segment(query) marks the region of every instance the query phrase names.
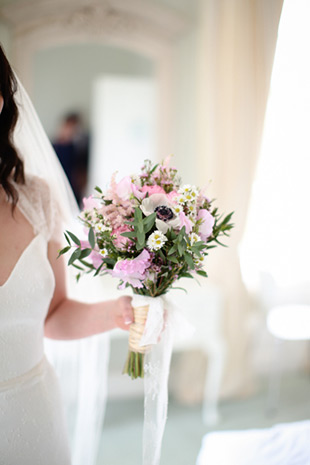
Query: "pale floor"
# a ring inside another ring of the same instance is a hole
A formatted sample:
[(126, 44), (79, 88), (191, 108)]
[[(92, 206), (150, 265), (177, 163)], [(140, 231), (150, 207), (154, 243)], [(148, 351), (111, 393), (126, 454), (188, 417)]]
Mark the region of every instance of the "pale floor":
[[(267, 389), (266, 380), (261, 380), (261, 387), (255, 396), (247, 399), (221, 402), (220, 406), (221, 422), (214, 428), (208, 429), (202, 422), (200, 405), (192, 407), (181, 405), (172, 398), (169, 403), (168, 416), (163, 442), (161, 461), (161, 465), (195, 465), (203, 436), (210, 430), (227, 430), (269, 427), (277, 423), (304, 420), (310, 418), (310, 374), (303, 373), (285, 375), (282, 379), (278, 413), (268, 417), (266, 410)], [(109, 400), (106, 415), (98, 461), (96, 465), (141, 465), (142, 432), (143, 418), (143, 398), (136, 398), (132, 400)]]

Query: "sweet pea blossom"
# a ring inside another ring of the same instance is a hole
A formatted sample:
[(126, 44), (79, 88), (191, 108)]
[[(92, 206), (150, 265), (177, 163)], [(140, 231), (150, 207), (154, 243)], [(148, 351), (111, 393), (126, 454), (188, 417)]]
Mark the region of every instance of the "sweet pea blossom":
[(166, 194), (153, 194), (143, 200), (140, 207), (145, 216), (148, 216), (155, 212), (157, 216), (156, 221), (156, 228), (164, 234), (170, 229), (180, 229), (181, 224), (180, 220), (179, 215), (174, 213), (174, 206), (169, 199)]
[(141, 190), (146, 194), (147, 193), (148, 193), (150, 197), (150, 195), (161, 193), (159, 194), (165, 194), (165, 190), (160, 186), (159, 185), (155, 185), (147, 186), (149, 185), (144, 185)]
[(141, 193), (141, 192), (137, 186), (133, 183), (131, 177), (127, 176), (123, 178), (116, 184), (116, 192), (118, 196), (122, 199), (128, 200), (130, 198), (132, 194), (136, 197), (140, 199), (143, 198), (145, 194)]
[(184, 213), (182, 210), (179, 214), (180, 222), (180, 229), (184, 226), (185, 226), (185, 230), (186, 234), (189, 234), (192, 230), (193, 224), (190, 220)]
[(201, 209), (198, 214), (197, 216), (197, 220), (202, 220), (198, 230), (199, 234), (203, 241), (206, 241), (208, 237), (212, 234), (215, 219), (208, 210), (204, 209)]
[(86, 198), (83, 198), (83, 209), (87, 211), (90, 211), (95, 208), (98, 209), (101, 207), (101, 204), (99, 200), (94, 198), (91, 194), (90, 196)]
[(127, 283), (131, 285), (136, 288), (143, 288), (143, 281), (146, 277), (146, 271), (149, 267), (151, 263), (151, 258), (149, 252), (145, 248), (137, 257), (133, 259), (129, 259), (119, 260), (115, 265), (111, 273), (112, 276), (118, 278), (124, 282), (120, 287), (120, 289), (124, 289)]

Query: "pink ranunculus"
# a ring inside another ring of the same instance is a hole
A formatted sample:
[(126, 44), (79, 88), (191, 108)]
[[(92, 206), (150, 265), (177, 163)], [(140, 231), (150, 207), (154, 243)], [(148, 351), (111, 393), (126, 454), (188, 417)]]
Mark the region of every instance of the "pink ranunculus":
[(86, 210), (91, 210), (94, 208), (95, 208), (99, 209), (101, 205), (99, 200), (94, 198), (91, 194), (88, 198), (83, 198), (83, 209)]
[[(90, 254), (88, 258), (90, 259), (93, 265), (96, 269), (101, 265), (102, 261), (102, 256), (99, 252), (98, 250), (94, 249)], [(82, 250), (91, 247), (88, 241), (81, 241), (81, 248)]]
[(192, 230), (193, 224), (190, 220), (184, 213), (185, 212), (180, 212), (179, 214), (180, 224), (180, 228), (181, 230), (184, 225), (185, 227), (186, 234), (189, 234)]
[(165, 194), (165, 190), (160, 186), (158, 185), (154, 185), (150, 186), (144, 185), (141, 190), (144, 192), (149, 194), (149, 196), (155, 194)]
[(178, 197), (179, 195), (177, 191), (172, 191), (168, 194), (167, 195), (167, 196), (169, 199), (171, 201), (175, 203), (177, 203), (174, 200), (174, 198)]
[(197, 220), (202, 220), (202, 221), (199, 227), (199, 231), (198, 231), (200, 236), (203, 241), (206, 241), (208, 237), (212, 234), (215, 219), (208, 210), (204, 209), (201, 209), (198, 214), (197, 216)]
[(120, 288), (123, 289), (127, 283), (137, 288), (142, 288), (143, 284), (142, 282), (146, 277), (146, 270), (149, 268), (151, 260), (150, 259), (150, 255), (146, 248), (134, 259), (129, 259), (119, 260), (115, 265), (111, 273), (112, 276), (120, 279), (124, 282)]

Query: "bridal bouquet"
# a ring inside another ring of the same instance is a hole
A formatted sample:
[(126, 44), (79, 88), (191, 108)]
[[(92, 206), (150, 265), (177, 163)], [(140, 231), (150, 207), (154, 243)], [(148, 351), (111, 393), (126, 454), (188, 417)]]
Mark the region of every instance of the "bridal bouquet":
[(113, 175), (108, 192), (103, 192), (99, 187), (95, 187), (95, 194), (84, 200), (84, 207), (80, 215), (86, 235), (82, 240), (68, 230), (65, 234), (68, 245), (60, 251), (60, 255), (72, 251), (67, 264), (77, 268), (77, 280), (85, 273), (92, 273), (96, 276), (109, 274), (119, 280), (119, 289), (130, 287), (133, 291), (134, 322), (129, 329), (129, 352), (124, 371), (133, 378), (144, 377), (144, 418), (143, 465), (159, 465), (161, 445), (167, 413), (168, 395), (168, 379), (174, 331), (180, 331), (184, 324), (173, 303), (165, 296), (180, 278), (192, 278), (196, 275), (207, 277), (206, 267), (209, 250), (221, 244), (220, 236), (227, 236), (233, 226), (231, 222), (232, 213), (222, 216), (203, 190), (191, 185), (182, 183), (176, 169), (169, 166), (169, 157), (163, 163), (153, 165), (148, 159), (143, 165), (140, 174), (125, 177), (119, 181)]
[[(84, 208), (80, 215), (80, 219), (84, 225), (86, 230), (85, 239), (80, 239), (68, 230), (65, 234), (68, 245), (59, 252), (63, 254), (73, 249), (67, 265), (73, 265), (78, 271), (77, 280), (85, 273), (94, 272), (94, 276), (109, 274), (119, 280), (119, 288), (131, 287), (134, 294), (153, 298), (164, 295), (180, 278), (192, 278), (196, 275), (207, 277), (206, 268), (208, 251), (218, 245), (224, 245), (219, 241), (219, 236), (227, 236), (232, 227), (231, 219), (232, 213), (223, 217), (203, 191), (192, 185), (182, 183), (176, 169), (169, 166), (170, 157), (161, 163), (153, 165), (148, 159), (143, 165), (140, 174), (125, 177), (118, 182), (113, 175), (108, 191), (104, 193), (99, 187), (95, 188), (96, 193), (84, 200)], [(133, 378), (144, 377), (144, 353), (152, 348), (147, 341), (155, 345), (165, 323), (162, 317), (154, 336), (154, 322), (148, 322), (149, 301), (145, 300), (134, 309), (135, 321), (130, 327), (129, 344), (130, 349), (124, 371)], [(145, 337), (147, 332), (153, 334), (151, 338)]]

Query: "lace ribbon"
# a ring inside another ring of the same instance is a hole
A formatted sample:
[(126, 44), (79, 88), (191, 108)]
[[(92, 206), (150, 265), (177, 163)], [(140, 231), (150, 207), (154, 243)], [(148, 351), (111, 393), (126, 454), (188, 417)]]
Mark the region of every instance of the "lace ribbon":
[(161, 450), (161, 445), (167, 417), (168, 395), (168, 379), (175, 331), (184, 335), (194, 332), (192, 326), (188, 323), (175, 305), (166, 296), (158, 297), (151, 297), (134, 295), (132, 303), (133, 307), (149, 306), (148, 314), (143, 335), (139, 343), (140, 347), (152, 345), (152, 349), (146, 352), (145, 356), (144, 373), (144, 417), (143, 440), (143, 465), (159, 465)]

